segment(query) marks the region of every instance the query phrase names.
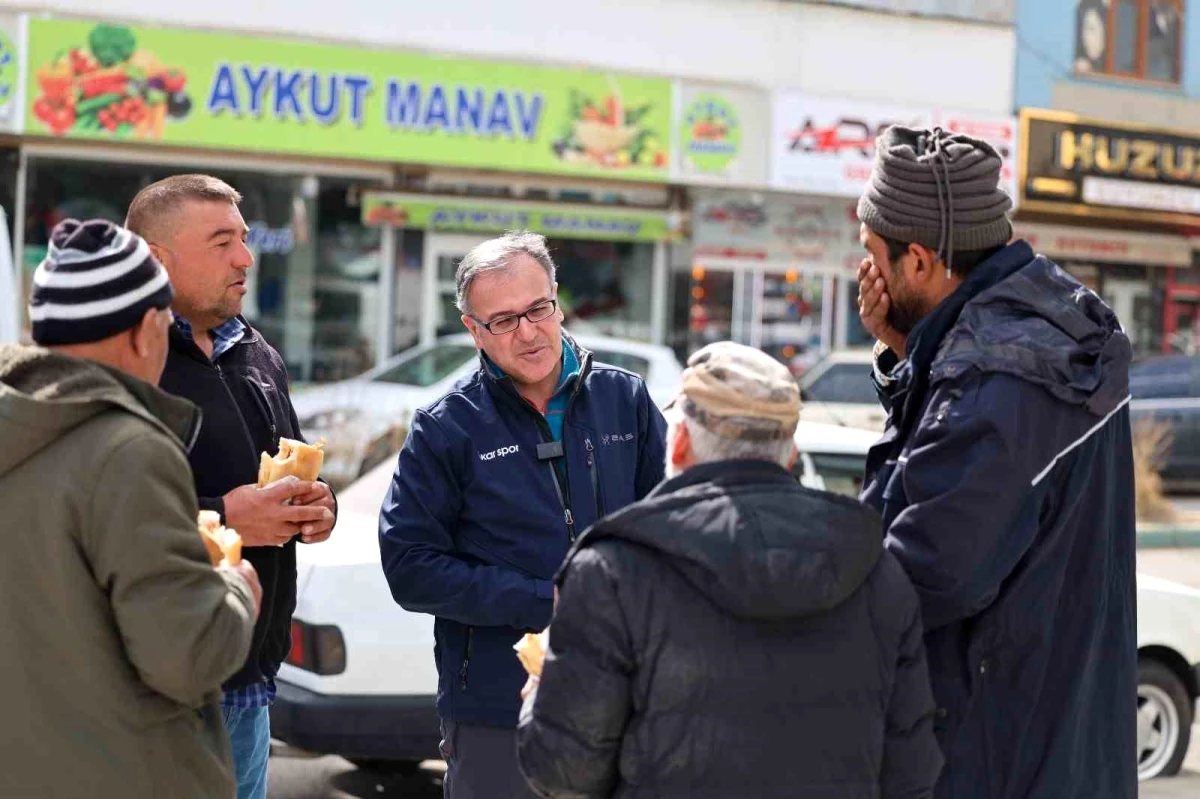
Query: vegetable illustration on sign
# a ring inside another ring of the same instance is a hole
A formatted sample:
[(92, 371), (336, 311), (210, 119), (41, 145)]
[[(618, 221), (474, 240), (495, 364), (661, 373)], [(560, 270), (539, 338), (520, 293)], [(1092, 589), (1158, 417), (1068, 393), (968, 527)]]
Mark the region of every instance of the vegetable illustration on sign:
[(176, 146), (436, 165), (448, 167), (574, 175), (609, 175), (648, 181), (667, 181), (673, 143), (672, 88), (669, 80), (447, 56), (219, 34), (162, 27), (127, 26), (38, 17), (28, 21), (28, 61), (34, 66), (25, 78), (26, 117), (31, 131), (72, 138), (117, 138)]
[(681, 132), (684, 159), (687, 166), (696, 171), (711, 174), (720, 174), (736, 159), (740, 151), (741, 131), (737, 113), (732, 103), (720, 96), (712, 94), (698, 96), (684, 111)]
[(72, 47), (38, 69), (36, 75), (39, 93), (32, 106), (33, 116), (55, 136), (94, 134), (133, 135), (142, 138), (161, 138), (167, 118), (182, 119), (191, 112), (192, 102), (184, 90), (188, 79), (182, 71), (161, 64), (153, 53), (138, 49), (136, 37), (130, 28), (99, 23), (88, 34), (86, 47)]
[(643, 124), (643, 120), (654, 107), (650, 102), (627, 108), (622, 100), (620, 89), (615, 79), (608, 78), (611, 92), (599, 102), (578, 89), (571, 89), (569, 114), (559, 137), (551, 144), (555, 154), (560, 160), (570, 163), (587, 163), (608, 168), (627, 168), (631, 166), (662, 168), (667, 164), (667, 153), (660, 142), (660, 134)]

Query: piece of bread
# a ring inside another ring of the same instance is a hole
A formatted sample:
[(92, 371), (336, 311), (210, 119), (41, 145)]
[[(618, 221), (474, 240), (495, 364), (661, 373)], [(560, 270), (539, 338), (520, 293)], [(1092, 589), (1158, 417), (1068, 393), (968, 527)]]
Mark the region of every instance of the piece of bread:
[(513, 646), (522, 665), (529, 674), (541, 678), (546, 649), (548, 645), (548, 629), (537, 634), (527, 633)]
[(237, 566), (241, 560), (242, 539), (235, 530), (223, 526), (220, 522), (220, 515), (214, 511), (200, 511), (198, 515), (198, 529), (213, 567), (222, 565)]
[(282, 437), (279, 442), (279, 451), (273, 459), (265, 452), (261, 454), (258, 485), (261, 488), (289, 475), (294, 476), (301, 480), (310, 482), (317, 480), (323, 463), (325, 442), (323, 439), (312, 445)]

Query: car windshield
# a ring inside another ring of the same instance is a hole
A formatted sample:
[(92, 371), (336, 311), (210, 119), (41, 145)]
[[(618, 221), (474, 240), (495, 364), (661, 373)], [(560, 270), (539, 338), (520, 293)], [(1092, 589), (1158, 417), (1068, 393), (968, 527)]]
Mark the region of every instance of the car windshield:
[(646, 380), (649, 370), (649, 362), (646, 358), (626, 353), (602, 350), (597, 350), (593, 353), (594, 361), (618, 367), (636, 373)]
[(420, 387), (428, 387), (444, 379), (476, 355), (475, 346), (462, 344), (437, 345), (414, 356), (373, 377), (372, 381)]
[(824, 372), (813, 382), (805, 388), (805, 398), (811, 401), (830, 403), (840, 403), (876, 405), (878, 401), (871, 378), (871, 369), (870, 365), (852, 364), (835, 364)]

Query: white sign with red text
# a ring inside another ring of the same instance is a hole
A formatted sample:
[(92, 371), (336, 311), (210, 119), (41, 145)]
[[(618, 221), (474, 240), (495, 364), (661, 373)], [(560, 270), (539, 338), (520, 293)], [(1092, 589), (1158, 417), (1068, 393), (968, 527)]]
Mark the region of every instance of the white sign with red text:
[(930, 108), (920, 108), (816, 97), (793, 92), (780, 92), (773, 96), (771, 186), (793, 192), (855, 197), (861, 195), (870, 176), (875, 154), (875, 139), (891, 124), (920, 128), (939, 127), (983, 139), (995, 147), (1003, 159), (1001, 185), (1016, 202), (1017, 119), (1013, 117), (992, 116)]

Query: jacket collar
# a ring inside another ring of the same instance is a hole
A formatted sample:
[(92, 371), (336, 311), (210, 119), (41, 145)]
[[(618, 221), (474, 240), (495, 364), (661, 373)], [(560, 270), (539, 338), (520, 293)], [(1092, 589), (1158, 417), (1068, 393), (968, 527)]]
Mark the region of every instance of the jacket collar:
[[(169, 329), (169, 341), (172, 348), (179, 350), (199, 359), (209, 360), (192, 338), (184, 333), (178, 324), (172, 324)], [(235, 317), (244, 325), (244, 332), (241, 338), (234, 346), (239, 347), (255, 343), (259, 341), (260, 336), (256, 330), (242, 314)]]
[[(522, 398), (513, 381), (480, 350), (479, 355), (480, 362), (479, 373), (485, 385), (490, 389), (509, 399), (516, 399), (528, 406), (530, 404)], [(592, 362), (592, 353), (580, 345), (564, 330), (562, 332), (564, 351), (569, 348), (578, 363), (578, 367), (571, 395), (577, 394), (591, 370)]]
[(699, 464), (661, 483), (652, 490), (648, 497), (660, 497), (703, 484), (738, 485), (771, 482), (790, 484), (794, 481), (786, 470), (777, 464), (768, 461), (739, 459), (718, 461)]
[(928, 371), (947, 332), (953, 327), (967, 303), (982, 292), (1007, 278), (1031, 261), (1035, 257), (1031, 246), (1023, 240), (1019, 240), (1002, 249), (974, 269), (959, 287), (914, 328), (908, 340), (908, 360), (914, 369), (924, 372)]

